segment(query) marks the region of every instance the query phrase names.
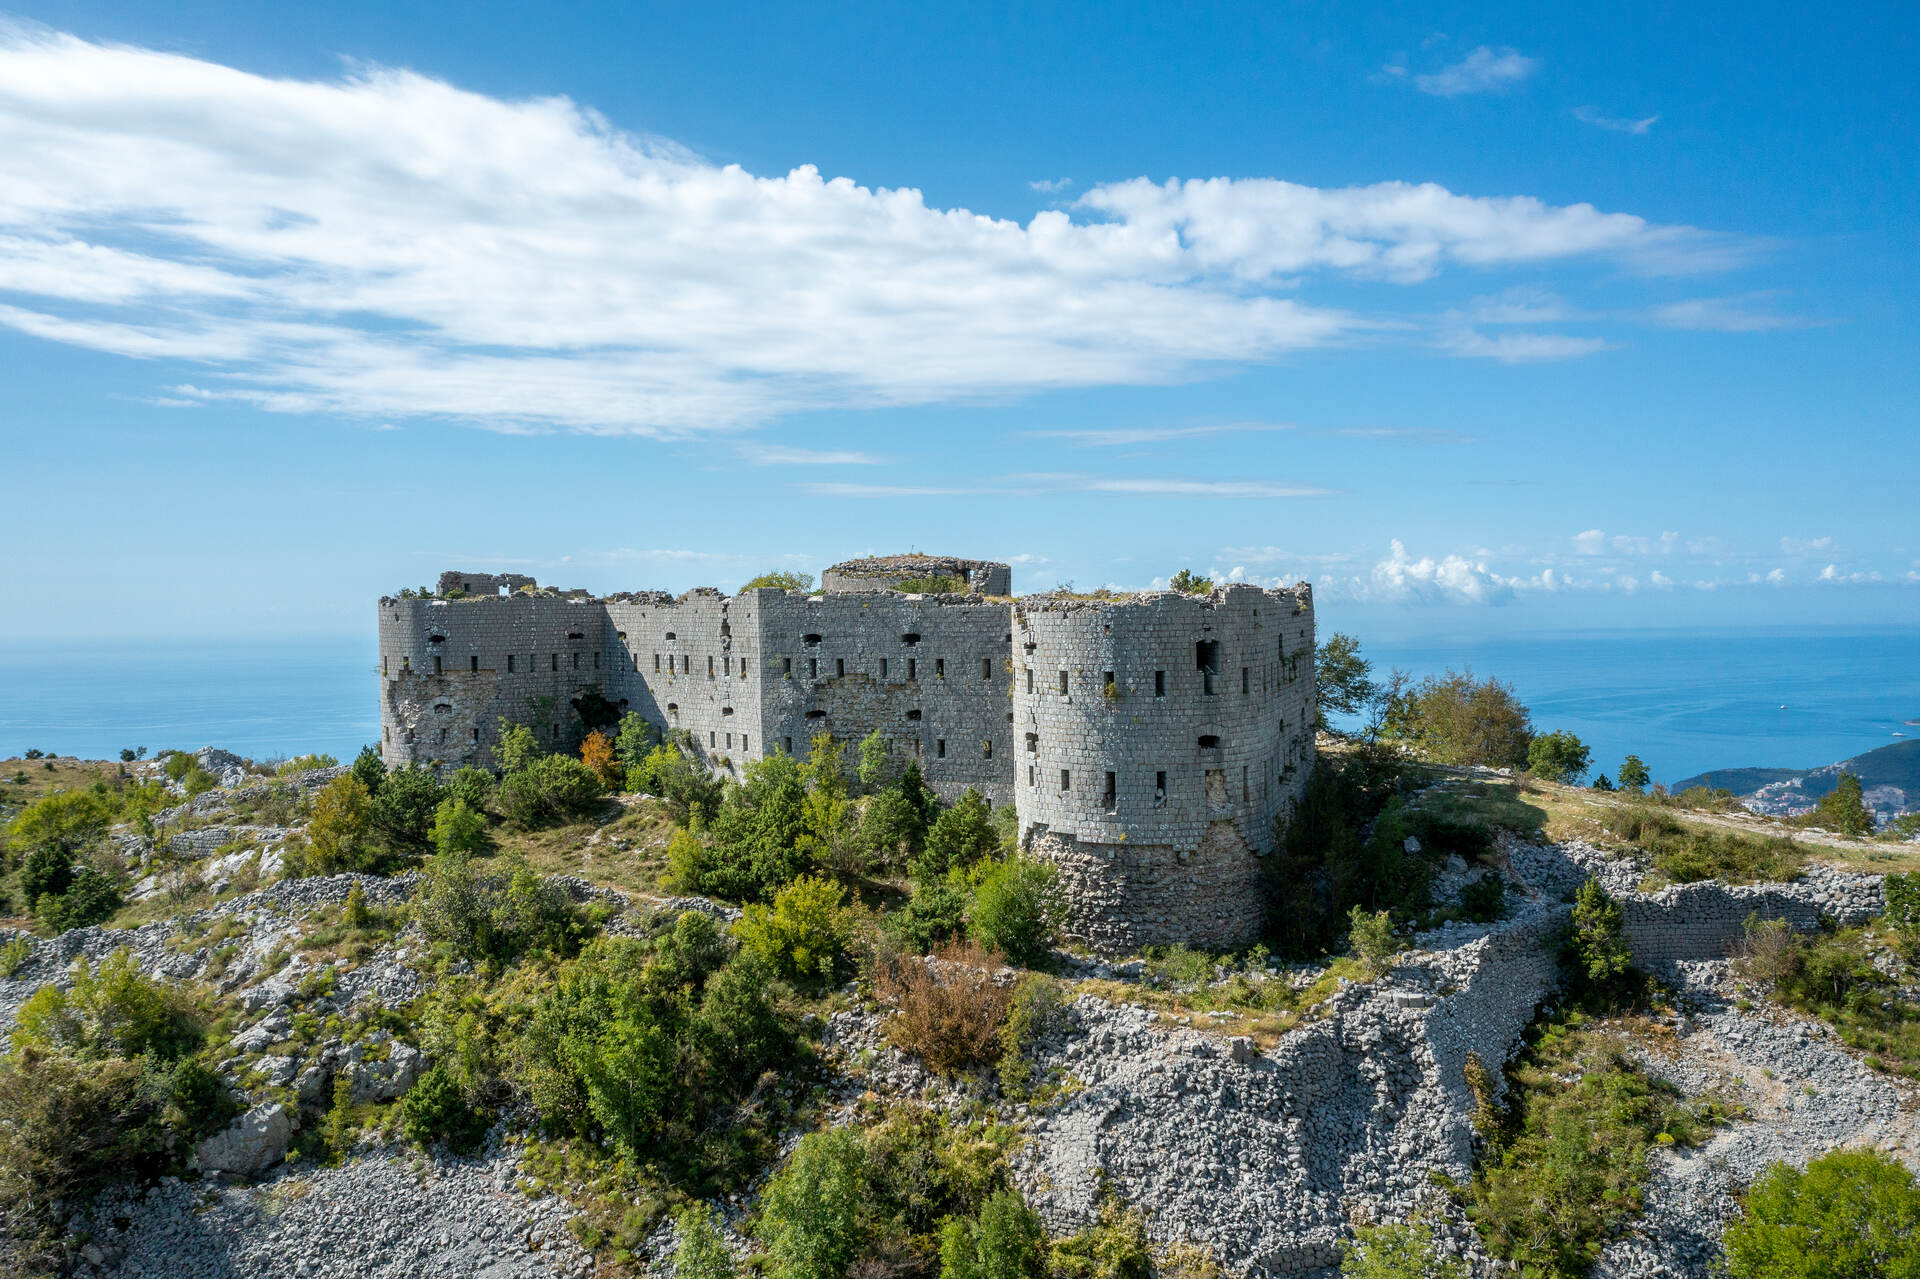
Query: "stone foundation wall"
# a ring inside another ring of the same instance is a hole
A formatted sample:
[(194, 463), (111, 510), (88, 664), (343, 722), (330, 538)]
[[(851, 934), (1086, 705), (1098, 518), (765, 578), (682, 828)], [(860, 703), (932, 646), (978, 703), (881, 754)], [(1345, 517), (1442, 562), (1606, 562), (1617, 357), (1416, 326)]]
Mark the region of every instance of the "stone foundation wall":
[(1068, 835), (1035, 829), (1028, 841), (1029, 855), (1055, 866), (1070, 910), (1069, 938), (1104, 953), (1127, 954), (1147, 946), (1185, 942), (1211, 948), (1236, 949), (1259, 939), (1266, 916), (1262, 861), (1240, 836), (1232, 822), (1212, 823), (1192, 851), (1166, 845), (1085, 842)]
[(1824, 917), (1845, 926), (1856, 926), (1885, 911), (1884, 882), (1881, 876), (1853, 875), (1815, 867), (1799, 882), (1731, 887), (1715, 881), (1674, 886), (1653, 894), (1621, 895), (1627, 935), (1636, 963), (1647, 968), (1679, 961), (1725, 958), (1743, 935), (1747, 918), (1783, 919), (1799, 931), (1812, 931)]

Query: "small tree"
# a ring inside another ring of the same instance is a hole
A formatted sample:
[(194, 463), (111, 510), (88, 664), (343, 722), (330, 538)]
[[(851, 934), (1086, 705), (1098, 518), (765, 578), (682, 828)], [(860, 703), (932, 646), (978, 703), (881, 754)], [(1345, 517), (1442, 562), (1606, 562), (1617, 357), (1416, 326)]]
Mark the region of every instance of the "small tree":
[(1873, 833), (1875, 822), (1874, 812), (1865, 804), (1860, 778), (1852, 773), (1843, 771), (1839, 776), (1835, 788), (1820, 798), (1810, 820), (1815, 824), (1853, 837)]
[(626, 770), (618, 758), (613, 741), (597, 729), (588, 734), (582, 743), (580, 753), (581, 762), (599, 778), (603, 786), (610, 790), (617, 790), (624, 779)]
[(1739, 1216), (1726, 1227), (1723, 1239), (1729, 1279), (1909, 1279), (1920, 1274), (1920, 1190), (1912, 1173), (1886, 1153), (1870, 1149), (1838, 1150), (1811, 1161), (1804, 1171), (1777, 1162), (1752, 1185)]
[(1623, 790), (1634, 793), (1642, 793), (1651, 782), (1651, 775), (1645, 763), (1637, 755), (1629, 754), (1624, 759), (1617, 772), (1618, 785)]
[(1359, 641), (1354, 636), (1335, 632), (1315, 652), (1315, 674), (1317, 709), (1316, 728), (1326, 728), (1324, 716), (1329, 711), (1344, 714), (1359, 714), (1380, 691), (1371, 677), (1371, 662), (1361, 656)]
[(1181, 569), (1173, 574), (1169, 584), (1171, 589), (1184, 594), (1197, 595), (1209, 594), (1213, 588), (1213, 581), (1208, 577), (1198, 575), (1189, 569)]
[(483, 851), (487, 843), (485, 818), (461, 798), (450, 798), (442, 801), (437, 810), (430, 834), (431, 841), (438, 852), (477, 853)]
[(1476, 680), (1470, 671), (1430, 677), (1395, 697), (1383, 716), (1386, 735), (1406, 741), (1436, 763), (1525, 768), (1532, 734), (1530, 714), (1511, 686), (1494, 679)]
[(1000, 838), (984, 798), (970, 786), (954, 805), (941, 813), (927, 834), (924, 849), (912, 862), (911, 869), (915, 878), (937, 878), (956, 868), (964, 870), (996, 853), (1000, 846)]
[(741, 585), (739, 592), (760, 588), (773, 588), (785, 590), (806, 592), (812, 590), (815, 580), (813, 574), (796, 571), (769, 571), (757, 575)]
[(862, 785), (870, 791), (878, 791), (892, 784), (897, 773), (897, 764), (889, 742), (876, 728), (860, 741), (858, 748), (857, 776)]
[(614, 752), (623, 768), (628, 770), (641, 765), (660, 740), (659, 733), (652, 723), (636, 713), (628, 712), (621, 717), (613, 746)]
[(371, 798), (370, 818), (372, 827), (392, 851), (403, 855), (417, 854), (426, 851), (435, 814), (445, 794), (445, 788), (433, 770), (409, 764), (391, 772)]
[(546, 753), (529, 726), (509, 721), (503, 717), (498, 721), (499, 729), (498, 740), (493, 751), (496, 762), (503, 773), (512, 773), (521, 770)]
[(361, 781), (370, 794), (377, 794), (387, 775), (387, 770), (381, 755), (375, 745), (362, 746), (351, 767), (353, 775)]
[(316, 795), (306, 833), (310, 848), (308, 861), (309, 869), (322, 874), (361, 869), (370, 861), (366, 847), (370, 826), (372, 799), (364, 783), (350, 773), (333, 780)]
[(1602, 773), (1596, 776), (1590, 789), (1601, 792), (1611, 792), (1615, 790), (1615, 785), (1606, 773)]
[(1375, 979), (1385, 974), (1392, 964), (1393, 957), (1406, 948), (1406, 943), (1395, 934), (1390, 911), (1369, 912), (1356, 904), (1349, 913), (1349, 947), (1355, 957)]
[(1577, 735), (1564, 729), (1533, 737), (1528, 746), (1527, 765), (1530, 772), (1546, 780), (1573, 785), (1587, 772), (1590, 765), (1590, 750)]
[(939, 1248), (941, 1266), (940, 1279), (1037, 1279), (1046, 1273), (1045, 1254), (1046, 1236), (1037, 1215), (1026, 1204), (1016, 1189), (1008, 1188), (988, 1196), (975, 1220), (949, 1216), (941, 1225)]
[(1596, 880), (1588, 879), (1577, 892), (1572, 910), (1572, 945), (1575, 958), (1586, 979), (1597, 986), (1607, 985), (1624, 976), (1632, 967), (1631, 951), (1626, 940), (1623, 909)]
[(758, 1232), (769, 1253), (771, 1279), (842, 1279), (858, 1251), (864, 1217), (872, 1193), (871, 1175), (864, 1147), (856, 1130), (840, 1128), (809, 1133), (801, 1140), (786, 1168), (773, 1178), (763, 1196)]

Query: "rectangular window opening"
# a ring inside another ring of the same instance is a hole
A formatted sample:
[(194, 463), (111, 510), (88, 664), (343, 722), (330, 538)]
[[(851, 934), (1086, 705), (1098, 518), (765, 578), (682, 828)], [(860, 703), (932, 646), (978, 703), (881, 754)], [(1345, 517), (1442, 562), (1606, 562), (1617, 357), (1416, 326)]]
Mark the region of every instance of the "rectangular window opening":
[(655, 673), (661, 673), (661, 655), (656, 652), (653, 656), (653, 669)]
[(811, 680), (818, 678), (818, 665), (817, 658), (810, 657), (808, 660), (808, 678)]
[(888, 678), (889, 666), (889, 660), (884, 657), (880, 659), (880, 679), (884, 681)]
[(1249, 766), (1243, 765), (1242, 772), (1242, 801), (1244, 805), (1250, 803), (1250, 793)]
[(1167, 795), (1167, 775), (1165, 771), (1158, 771), (1155, 775), (1155, 781), (1153, 803), (1154, 808), (1161, 808), (1165, 806)]
[(1070, 791), (1070, 770), (1063, 768), (1060, 772), (1060, 791), (1064, 793)]
[(478, 673), (479, 669), (479, 660), (477, 655), (470, 655), (470, 673)]
[(1058, 671), (1058, 692), (1063, 695), (1069, 693), (1069, 673), (1065, 670)]
[(715, 665), (713, 655), (708, 655), (706, 661), (708, 679), (714, 678), (715, 672)]
[(983, 680), (991, 680), (992, 676), (992, 658), (983, 658), (981, 663)]
[(783, 737), (783, 751), (790, 756), (793, 752), (793, 739), (790, 735)]
[(601, 652), (597, 650), (593, 654), (593, 669), (598, 671), (601, 667)]
[(984, 759), (991, 759), (993, 746), (991, 739), (983, 740), (982, 746)]
[(710, 748), (717, 747), (717, 735), (715, 731), (710, 730)]
[(836, 677), (844, 678), (846, 673), (846, 664), (844, 658), (836, 658)]
[(554, 673), (558, 671), (558, 657), (557, 653), (550, 653), (550, 659), (551, 669)]
[(946, 754), (946, 743), (945, 739), (937, 739), (936, 744), (936, 758), (945, 758)]
[(572, 669), (577, 670), (580, 668), (581, 653), (575, 650), (571, 655), (571, 663)]
[(1154, 674), (1154, 697), (1164, 697), (1166, 691), (1165, 670), (1156, 670)]
[(1037, 786), (1037, 766), (1029, 765), (1029, 786)]
[(910, 657), (907, 663), (907, 680), (912, 681), (917, 680), (917, 659)]
[(1028, 667), (1025, 672), (1026, 680), (1026, 693), (1030, 695), (1034, 693), (1034, 675), (1032, 667)]
[(1105, 785), (1103, 797), (1103, 805), (1107, 811), (1114, 811), (1117, 806), (1117, 787), (1116, 774), (1108, 770), (1105, 774)]
[(782, 672), (783, 678), (792, 678), (792, 661), (791, 657), (786, 657), (782, 659)]
[(935, 678), (938, 679), (944, 678), (944, 658), (936, 658), (935, 665)]
[(1117, 696), (1117, 687), (1114, 670), (1103, 671), (1103, 694), (1110, 698)]
[(1248, 695), (1250, 692), (1250, 668), (1243, 666), (1241, 672), (1242, 695)]
[(443, 673), (442, 668), (442, 657), (436, 653), (433, 660), (434, 662), (434, 674), (439, 675)]
[(1215, 695), (1215, 680), (1218, 673), (1218, 643), (1214, 641), (1197, 641), (1195, 646), (1196, 666), (1203, 676), (1203, 695)]

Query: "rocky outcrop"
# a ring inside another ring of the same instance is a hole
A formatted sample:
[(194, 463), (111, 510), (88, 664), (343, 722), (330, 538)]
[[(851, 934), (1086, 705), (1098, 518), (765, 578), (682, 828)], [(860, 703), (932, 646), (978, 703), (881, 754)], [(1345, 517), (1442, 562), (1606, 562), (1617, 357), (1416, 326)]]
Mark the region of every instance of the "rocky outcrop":
[(293, 1130), (291, 1118), (284, 1106), (276, 1102), (258, 1105), (236, 1118), (228, 1128), (203, 1141), (195, 1148), (194, 1165), (202, 1173), (224, 1173), (255, 1177), (283, 1161)]

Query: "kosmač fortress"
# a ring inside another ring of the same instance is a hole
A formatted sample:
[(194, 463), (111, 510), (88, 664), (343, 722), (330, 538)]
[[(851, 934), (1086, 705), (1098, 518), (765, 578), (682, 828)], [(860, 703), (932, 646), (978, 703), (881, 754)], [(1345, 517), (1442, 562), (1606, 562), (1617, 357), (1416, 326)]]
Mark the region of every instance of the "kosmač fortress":
[[(1022, 846), (1059, 868), (1079, 938), (1105, 951), (1180, 941), (1232, 947), (1255, 939), (1262, 919), (1260, 858), (1272, 850), (1275, 818), (1289, 813), (1314, 762), (1314, 628), (1311, 589), (1223, 585), (1202, 596), (1163, 591), (1126, 596), (1012, 595), (1008, 564), (915, 555), (853, 561), (829, 567), (817, 593), (758, 587), (730, 597), (712, 589), (595, 595), (540, 587), (528, 576), (446, 572), (433, 597), (380, 599), (382, 747), (387, 764), (490, 765), (501, 719), (527, 724), (558, 749), (632, 710), (666, 732), (684, 731), (716, 771), (738, 776), (743, 763), (780, 751), (804, 756), (817, 733), (855, 742), (876, 730), (919, 764), (930, 787), (949, 801), (971, 786), (995, 805), (1014, 804)], [(938, 578), (962, 589), (926, 594), (900, 589)]]

